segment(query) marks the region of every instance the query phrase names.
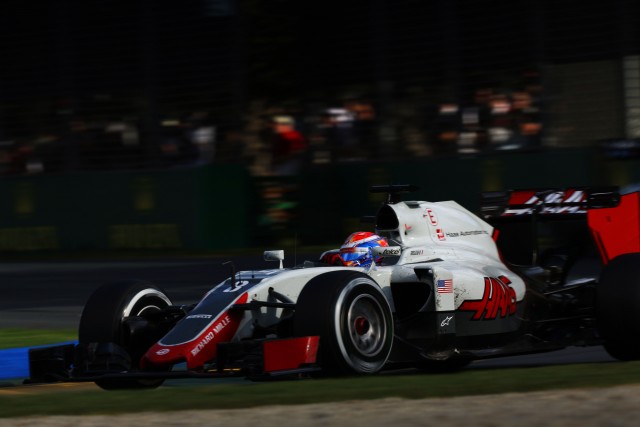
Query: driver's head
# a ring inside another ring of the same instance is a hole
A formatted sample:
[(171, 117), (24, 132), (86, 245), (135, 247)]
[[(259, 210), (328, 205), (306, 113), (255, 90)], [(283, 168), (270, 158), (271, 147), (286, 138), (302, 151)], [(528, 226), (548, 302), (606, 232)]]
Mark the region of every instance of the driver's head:
[[(339, 255), (345, 266), (367, 266), (371, 264), (373, 259), (371, 252), (371, 247), (389, 246), (385, 239), (372, 232), (355, 232), (350, 235), (341, 246)], [(374, 261), (379, 262), (381, 258), (378, 258)]]

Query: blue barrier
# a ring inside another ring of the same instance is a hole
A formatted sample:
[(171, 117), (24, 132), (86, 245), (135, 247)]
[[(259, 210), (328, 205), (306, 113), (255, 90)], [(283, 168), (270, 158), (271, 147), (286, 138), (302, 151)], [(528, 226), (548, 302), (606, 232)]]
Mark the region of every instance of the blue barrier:
[(78, 343), (75, 341), (49, 345), (0, 350), (0, 379), (9, 379), (28, 378), (30, 374), (29, 369), (28, 352), (30, 348), (41, 348), (59, 345), (74, 344)]

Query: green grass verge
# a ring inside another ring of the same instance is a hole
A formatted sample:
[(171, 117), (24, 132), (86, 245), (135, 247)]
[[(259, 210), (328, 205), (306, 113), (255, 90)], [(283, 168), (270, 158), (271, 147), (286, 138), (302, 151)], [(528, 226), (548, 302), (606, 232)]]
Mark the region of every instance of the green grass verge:
[(625, 384), (640, 384), (640, 362), (583, 364), (543, 367), (507, 369), (470, 369), (454, 374), (425, 374), (399, 375), (389, 374), (367, 377), (250, 383), (220, 383), (204, 380), (202, 386), (167, 386), (153, 390), (138, 391), (66, 390), (59, 388), (52, 392), (21, 395), (0, 393), (0, 417), (15, 417), (31, 415), (94, 414), (109, 414), (146, 411), (167, 411), (197, 409), (225, 409), (280, 404), (298, 404), (397, 397), (410, 399), (513, 392), (523, 392), (552, 389), (569, 388), (602, 387)]
[[(566, 388), (603, 387), (624, 384), (640, 384), (640, 362), (614, 362), (511, 369), (468, 369), (458, 373), (437, 375), (420, 373), (409, 375), (387, 374), (369, 377), (252, 383), (226, 383), (214, 380), (204, 380), (198, 385), (186, 385), (182, 382), (167, 382), (166, 386), (155, 390), (125, 391), (79, 390), (56, 388), (51, 391), (23, 394), (1, 393), (2, 390), (11, 391), (12, 387), (0, 388), (0, 418), (34, 415), (107, 414), (147, 411), (165, 411), (195, 409), (218, 409), (280, 404), (298, 404), (361, 399), (375, 399), (388, 397), (419, 398), (504, 393)], [(30, 330), (16, 329), (0, 329), (0, 349), (52, 344), (76, 339), (76, 330)]]
[(40, 330), (11, 328), (9, 329), (0, 329), (0, 349), (27, 347), (51, 344), (70, 341), (77, 339), (77, 332), (75, 329), (47, 330)]

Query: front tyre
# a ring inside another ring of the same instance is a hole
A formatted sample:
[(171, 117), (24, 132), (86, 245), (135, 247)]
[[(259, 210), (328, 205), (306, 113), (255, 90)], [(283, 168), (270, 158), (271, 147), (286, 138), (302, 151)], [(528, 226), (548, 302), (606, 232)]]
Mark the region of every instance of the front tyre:
[[(81, 347), (96, 343), (113, 343), (125, 352), (122, 359), (127, 361), (130, 366), (122, 366), (122, 370), (137, 369), (140, 358), (149, 347), (154, 344), (157, 337), (152, 334), (142, 334), (144, 338), (131, 339), (128, 331), (124, 323), (125, 318), (132, 317), (147, 318), (171, 305), (171, 301), (163, 291), (151, 283), (140, 281), (125, 281), (104, 284), (92, 294), (84, 307), (79, 326), (79, 343)], [(163, 379), (105, 379), (96, 381), (97, 385), (105, 389), (154, 388), (162, 385)]]
[(393, 321), (390, 306), (378, 284), (366, 274), (360, 272), (340, 270), (323, 274), (312, 279), (305, 285), (297, 300), (294, 322), (294, 335), (299, 336), (320, 336), (320, 362), (324, 372), (331, 374), (371, 374), (380, 371), (384, 366), (391, 351), (393, 340)]
[(597, 288), (596, 315), (599, 332), (604, 339), (604, 347), (612, 357), (622, 360), (640, 360), (640, 318), (638, 314), (640, 310), (640, 253), (631, 253), (618, 256), (609, 262), (603, 269)]

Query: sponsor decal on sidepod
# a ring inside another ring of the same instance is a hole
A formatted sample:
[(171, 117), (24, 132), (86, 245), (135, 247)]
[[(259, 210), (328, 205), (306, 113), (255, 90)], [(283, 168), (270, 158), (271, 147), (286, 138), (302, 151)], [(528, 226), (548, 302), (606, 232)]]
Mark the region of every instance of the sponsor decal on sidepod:
[(514, 289), (508, 285), (512, 282), (505, 276), (500, 276), (499, 278), (489, 277), (484, 278), (485, 287), (482, 299), (465, 301), (459, 308), (460, 311), (473, 311), (472, 320), (494, 320), (499, 316), (503, 318), (516, 313), (516, 294)]

